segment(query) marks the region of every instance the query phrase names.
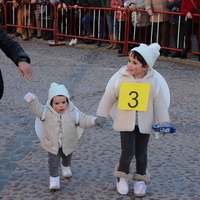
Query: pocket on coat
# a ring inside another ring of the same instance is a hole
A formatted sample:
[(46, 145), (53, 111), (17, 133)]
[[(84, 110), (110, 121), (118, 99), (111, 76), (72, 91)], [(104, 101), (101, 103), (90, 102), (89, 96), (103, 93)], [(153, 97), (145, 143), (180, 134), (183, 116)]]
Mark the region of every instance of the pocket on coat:
[(46, 136), (45, 135), (44, 141), (45, 145), (49, 147), (52, 147), (53, 145), (53, 140), (49, 138)]

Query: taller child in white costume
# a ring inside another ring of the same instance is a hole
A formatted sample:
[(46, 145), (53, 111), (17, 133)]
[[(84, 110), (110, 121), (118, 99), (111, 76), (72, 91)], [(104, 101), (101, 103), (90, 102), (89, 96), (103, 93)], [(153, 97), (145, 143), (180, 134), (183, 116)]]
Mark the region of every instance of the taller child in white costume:
[[(149, 46), (142, 44), (138, 47), (132, 49), (129, 54), (129, 59), (127, 65), (121, 68), (117, 73), (113, 75), (108, 83), (104, 94), (100, 102), (97, 112), (98, 116), (107, 118), (110, 114), (114, 120), (113, 129), (120, 132), (121, 140), (121, 154), (118, 165), (116, 165), (114, 174), (117, 178), (117, 189), (120, 194), (127, 194), (129, 190), (128, 180), (134, 180), (134, 192), (135, 196), (146, 196), (146, 182), (150, 180), (150, 175), (147, 169), (147, 150), (150, 134), (153, 133), (152, 126), (155, 125), (156, 121), (163, 127), (168, 126), (170, 122), (168, 110), (168, 106), (162, 91), (162, 88), (156, 74), (155, 70), (152, 68), (156, 60), (160, 54), (159, 52), (160, 48), (159, 44), (154, 43)], [(118, 107), (119, 99), (125, 100), (125, 97), (120, 96), (122, 92), (120, 88), (123, 82), (129, 83), (133, 83), (139, 87), (144, 83), (150, 87), (148, 91), (149, 95), (146, 100), (147, 105), (145, 111), (137, 110), (137, 106), (140, 102), (138, 93), (134, 91), (134, 88), (130, 89), (134, 92), (130, 93), (131, 97), (129, 104), (131, 108), (129, 109), (122, 109)], [(134, 155), (136, 160), (136, 170), (134, 174), (130, 165)], [(137, 104), (136, 106), (131, 106)]]

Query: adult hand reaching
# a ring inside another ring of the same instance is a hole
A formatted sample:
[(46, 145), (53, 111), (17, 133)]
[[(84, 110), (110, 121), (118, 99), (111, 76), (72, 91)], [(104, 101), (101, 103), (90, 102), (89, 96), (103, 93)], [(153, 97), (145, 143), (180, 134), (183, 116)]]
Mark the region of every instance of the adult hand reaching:
[(18, 66), (21, 78), (22, 78), (26, 77), (28, 80), (32, 80), (33, 78), (33, 71), (31, 65), (25, 61), (20, 61), (18, 64)]

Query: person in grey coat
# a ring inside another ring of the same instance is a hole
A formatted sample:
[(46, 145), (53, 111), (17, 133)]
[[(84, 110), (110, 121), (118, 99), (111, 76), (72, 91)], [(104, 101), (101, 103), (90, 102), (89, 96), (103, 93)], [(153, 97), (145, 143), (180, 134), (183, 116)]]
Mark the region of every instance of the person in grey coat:
[[(124, 6), (128, 7), (131, 12), (132, 10), (131, 17), (131, 21), (132, 23), (130, 29), (130, 35), (129, 39), (134, 42), (141, 43), (150, 44), (150, 18), (148, 14), (144, 11), (138, 11), (137, 9), (145, 10), (145, 0), (129, 0), (124, 3)], [(129, 48), (129, 51), (133, 48), (137, 46), (139, 46), (139, 44), (131, 44)]]

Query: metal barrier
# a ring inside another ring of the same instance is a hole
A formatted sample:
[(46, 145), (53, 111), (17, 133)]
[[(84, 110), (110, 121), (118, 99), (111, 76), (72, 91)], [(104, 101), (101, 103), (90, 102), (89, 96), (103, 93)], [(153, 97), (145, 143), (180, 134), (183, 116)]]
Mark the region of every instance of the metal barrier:
[(4, 2), (0, 1), (0, 23), (4, 28), (5, 26), (5, 21), (4, 18), (5, 20), (4, 15), (5, 7)]
[[(40, 10), (38, 13), (36, 10), (36, 5), (34, 4), (29, 3), (25, 3), (14, 5), (12, 1), (11, 3), (10, 1), (5, 3), (5, 7), (9, 7), (12, 6), (12, 12), (4, 12), (6, 13), (5, 22), (6, 27), (16, 27), (17, 31), (18, 32), (25, 38), (31, 35), (34, 29), (38, 30), (51, 31), (53, 36), (54, 31), (55, 32), (56, 32), (56, 28), (54, 20), (54, 16), (57, 16), (56, 6), (53, 4), (40, 4)], [(36, 21), (40, 21), (40, 24), (36, 23)]]
[[(33, 30), (50, 31), (53, 35), (54, 43), (50, 46), (64, 45), (58, 41), (59, 37), (79, 38), (88, 41), (107, 42), (116, 43), (124, 49), (124, 53), (120, 56), (127, 56), (130, 49), (135, 46), (141, 43), (149, 44), (157, 41), (161, 46), (163, 50), (169, 50), (180, 51), (185, 47), (183, 33), (184, 21), (187, 20), (183, 14), (176, 12), (159, 12), (155, 11), (154, 13), (157, 14), (158, 19), (164, 16), (163, 22), (150, 22), (150, 18), (145, 10), (138, 10), (134, 13), (136, 18), (141, 18), (133, 21), (133, 13), (130, 12), (123, 9), (101, 8), (81, 7), (74, 8), (73, 6), (69, 6), (65, 9), (52, 3), (33, 4), (27, 3), (22, 4), (21, 7), (13, 7), (13, 2), (6, 2), (4, 6), (2, 2), (0, 8), (4, 8), (4, 15), (3, 24), (5, 28), (10, 27), (22, 28), (28, 32), (27, 30)], [(189, 52), (199, 54), (198, 48), (200, 48), (200, 37), (198, 34), (196, 45), (192, 42), (190, 47)], [(109, 18), (111, 21), (111, 17), (113, 21), (112, 23), (113, 35), (117, 35), (117, 39), (109, 38)], [(18, 14), (21, 8), (23, 11), (23, 16), (20, 22)], [(193, 28), (194, 24), (194, 20), (192, 20), (192, 35), (194, 35)], [(200, 24), (198, 24), (197, 30), (200, 34)], [(200, 22), (200, 15), (195, 14), (194, 17), (198, 17)], [(177, 20), (175, 25), (173, 22), (175, 18)], [(7, 11), (12, 7), (11, 13)], [(153, 21), (153, 17), (151, 17), (151, 21)]]

